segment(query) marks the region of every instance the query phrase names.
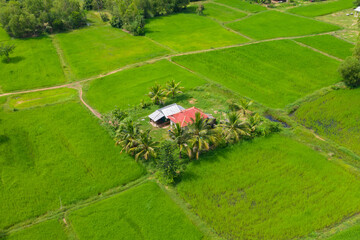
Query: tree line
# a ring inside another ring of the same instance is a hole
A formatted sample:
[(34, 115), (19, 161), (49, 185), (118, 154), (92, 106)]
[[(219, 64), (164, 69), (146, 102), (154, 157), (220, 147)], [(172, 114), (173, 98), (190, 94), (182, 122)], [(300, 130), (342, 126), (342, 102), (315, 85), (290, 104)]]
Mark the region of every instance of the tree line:
[(49, 33), (58, 32), (79, 28), (85, 25), (87, 21), (85, 11), (81, 8), (80, 3), (76, 0), (12, 0), (8, 1), (4, 0), (0, 0), (0, 23), (10, 36), (21, 38), (37, 36), (45, 32)]

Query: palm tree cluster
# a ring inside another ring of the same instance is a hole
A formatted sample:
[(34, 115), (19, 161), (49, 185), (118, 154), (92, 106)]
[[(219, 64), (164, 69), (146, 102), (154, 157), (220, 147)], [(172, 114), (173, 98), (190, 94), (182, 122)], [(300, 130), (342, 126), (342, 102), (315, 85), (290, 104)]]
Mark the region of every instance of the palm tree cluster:
[(164, 104), (164, 103), (168, 96), (172, 96), (170, 97), (173, 98), (178, 94), (182, 93), (182, 91), (180, 91), (184, 88), (180, 86), (181, 82), (175, 82), (175, 80), (170, 80), (172, 81), (167, 82), (165, 88), (158, 84), (156, 84), (150, 88), (150, 92), (147, 94), (150, 98), (153, 103), (157, 105), (159, 105)]

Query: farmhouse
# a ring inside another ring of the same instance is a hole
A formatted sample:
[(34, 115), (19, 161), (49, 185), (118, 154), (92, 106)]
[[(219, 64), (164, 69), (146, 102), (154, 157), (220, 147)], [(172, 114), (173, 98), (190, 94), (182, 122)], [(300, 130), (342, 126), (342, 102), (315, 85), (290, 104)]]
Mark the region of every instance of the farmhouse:
[(195, 107), (192, 107), (172, 115), (167, 116), (170, 120), (171, 126), (177, 123), (179, 123), (181, 127), (185, 127), (190, 123), (192, 123), (195, 118), (196, 113), (200, 113), (200, 116), (205, 119), (210, 119), (215, 120), (213, 116), (212, 115), (203, 113), (201, 110)]
[(150, 118), (150, 122), (153, 126), (158, 127), (163, 127), (169, 124), (170, 122), (168, 116), (178, 113), (186, 109), (175, 103), (173, 104), (169, 105), (157, 110), (148, 116)]

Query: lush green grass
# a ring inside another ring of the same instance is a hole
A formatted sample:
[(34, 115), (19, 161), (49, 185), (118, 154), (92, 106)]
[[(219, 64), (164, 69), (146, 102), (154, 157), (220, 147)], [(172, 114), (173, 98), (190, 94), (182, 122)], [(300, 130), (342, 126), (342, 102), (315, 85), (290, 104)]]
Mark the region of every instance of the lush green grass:
[(37, 224), (33, 226), (17, 232), (11, 234), (3, 238), (0, 238), (2, 240), (50, 240), (48, 239), (57, 240), (66, 240), (68, 239), (60, 223), (59, 223), (57, 219), (53, 219), (48, 221)]
[(153, 64), (146, 65), (117, 73), (91, 82), (85, 96), (90, 105), (94, 107), (101, 112), (107, 112), (113, 109), (117, 106), (124, 109), (139, 105), (142, 99), (149, 101), (150, 99), (145, 95), (149, 92), (149, 88), (156, 83), (160, 84), (164, 86), (169, 81), (173, 79), (178, 82), (181, 82), (181, 86), (183, 86), (185, 91), (196, 86), (206, 83), (206, 81), (166, 60), (163, 60)]
[(306, 103), (300, 106), (300, 108), (294, 113), (297, 120), (306, 126), (314, 129), (317, 133), (326, 137), (338, 143), (339, 144), (348, 148), (360, 155), (360, 124), (359, 126), (360, 118), (360, 89), (354, 90), (341, 90), (330, 92), (330, 93), (311, 102)]
[(167, 54), (169, 51), (152, 42), (144, 37), (136, 37), (110, 26), (104, 26), (100, 27), (92, 27), (73, 31), (69, 33), (57, 34), (56, 36), (64, 53), (66, 61), (70, 66), (73, 73), (76, 79), (85, 78), (114, 70), (128, 64), (144, 61), (158, 56)]
[(267, 10), (266, 7), (257, 4), (253, 4), (246, 1), (240, 0), (215, 0), (215, 2), (221, 3), (227, 5), (231, 7), (237, 8), (244, 11), (251, 12), (258, 12)]
[(88, 240), (93, 239), (127, 239), (131, 240), (142, 239), (202, 239), (202, 234), (190, 221), (176, 204), (153, 182), (149, 182), (137, 187), (126, 191), (111, 198), (74, 212), (70, 214), (69, 218), (72, 225), (79, 238)]
[(120, 149), (115, 147), (113, 141), (99, 124), (97, 119), (91, 115), (83, 106), (76, 102), (69, 102), (51, 106), (34, 108), (13, 112), (1, 112), (0, 139), (0, 229), (29, 218), (37, 216), (51, 210), (59, 209), (63, 205), (67, 205), (89, 197), (112, 188), (136, 179), (144, 173), (144, 169), (134, 162), (132, 158), (124, 154), (120, 155)]
[(290, 9), (289, 12), (300, 15), (311, 17), (319, 16), (328, 14), (346, 9), (352, 8), (354, 7), (353, 0), (338, 0), (336, 1), (328, 1), (321, 3), (316, 3), (298, 7)]
[(217, 23), (209, 18), (197, 15), (194, 11), (195, 7), (194, 6), (184, 13), (176, 14), (149, 19), (145, 27), (146, 31), (146, 36), (177, 51), (183, 52), (197, 50), (206, 49), (242, 43), (248, 41), (241, 36), (227, 30), (222, 27)]
[(6, 40), (10, 40), (10, 37), (6, 32), (1, 26), (0, 24), (0, 42)]
[(331, 55), (339, 58), (344, 59), (347, 57), (352, 55), (352, 50), (354, 47), (354, 45), (350, 43), (333, 36), (329, 35), (321, 35), (317, 36), (307, 37), (304, 38), (296, 39), (296, 41), (303, 43), (307, 45), (315, 48), (327, 53)]
[(360, 208), (360, 184), (358, 178), (348, 172), (339, 166), (328, 161), (324, 156), (292, 139), (281, 135), (275, 135), (271, 137), (257, 139), (251, 142), (245, 142), (223, 150), (218, 151), (190, 164), (178, 187), (178, 191), (182, 197), (192, 205), (194, 211), (222, 236), (228, 239), (291, 239), (308, 234), (315, 230), (320, 229), (340, 221), (345, 217), (358, 212)]
[(52, 85), (59, 84), (65, 82), (65, 78), (59, 58), (50, 38), (48, 37), (40, 37), (38, 38), (20, 40), (12, 40), (7, 42), (10, 43), (15, 44), (16, 47), (9, 63), (4, 59), (0, 59), (0, 70), (1, 74), (0, 81), (0, 90), (6, 92), (23, 89), (29, 89)]
[(340, 232), (336, 234), (329, 238), (326, 239), (329, 240), (358, 240), (360, 235), (360, 225), (357, 225), (355, 226)]
[(274, 41), (223, 50), (184, 56), (174, 58), (175, 61), (202, 74), (215, 81), (242, 95), (253, 99), (267, 106), (277, 108), (281, 108), (310, 93), (317, 89), (334, 83), (341, 80), (337, 72), (338, 61), (334, 60), (323, 55), (301, 46), (289, 40), (283, 40), (281, 41)]
[(341, 29), (337, 26), (322, 22), (288, 14), (277, 11), (267, 11), (262, 13), (257, 14), (243, 20), (227, 24), (227, 26), (233, 29), (250, 37), (258, 40), (285, 37), (300, 36), (333, 31)]
[(219, 5), (212, 3), (208, 3), (204, 4), (205, 9), (204, 11), (204, 15), (215, 19), (220, 21), (225, 22), (234, 20), (242, 18), (246, 16), (247, 16), (247, 14), (221, 5)]

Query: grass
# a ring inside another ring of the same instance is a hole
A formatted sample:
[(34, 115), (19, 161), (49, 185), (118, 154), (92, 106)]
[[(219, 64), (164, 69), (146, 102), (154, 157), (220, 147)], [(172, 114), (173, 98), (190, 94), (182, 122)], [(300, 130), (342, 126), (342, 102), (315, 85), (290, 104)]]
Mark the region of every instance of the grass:
[(204, 5), (205, 9), (203, 12), (205, 16), (216, 19), (216, 20), (224, 22), (231, 21), (245, 17), (247, 14), (224, 6), (212, 3), (207, 3), (205, 4)]
[(354, 90), (341, 90), (333, 91), (322, 97), (318, 98), (311, 102), (305, 103), (295, 112), (295, 116), (298, 121), (307, 127), (314, 129), (318, 134), (326, 137), (343, 146), (348, 148), (356, 153), (360, 156), (360, 148), (359, 144), (360, 140), (360, 129), (359, 125), (360, 117), (360, 112), (358, 111), (360, 107), (360, 89)]
[(113, 197), (77, 211), (71, 213), (69, 217), (71, 223), (77, 235), (81, 239), (132, 239), (130, 240), (142, 239), (202, 239), (202, 234), (190, 221), (176, 204), (153, 182), (148, 182), (140, 186), (133, 188)]
[(29, 39), (6, 41), (16, 46), (14, 52), (11, 56), (11, 60), (9, 63), (4, 59), (0, 59), (0, 70), (1, 74), (0, 83), (0, 90), (7, 92), (17, 90), (37, 88), (47, 86), (64, 83), (66, 81), (59, 58), (50, 38), (48, 37), (40, 37)]
[(0, 213), (0, 230), (11, 225), (62, 207), (105, 191), (116, 186), (127, 183), (140, 177), (144, 172), (143, 168), (136, 164), (130, 156), (119, 154), (120, 149), (115, 147), (113, 141), (105, 130), (99, 126), (98, 120), (93, 117), (83, 106), (76, 102), (69, 102), (45, 107), (40, 107), (12, 112), (4, 111), (0, 113), (1, 124), (0, 129)]
[(347, 57), (352, 55), (352, 50), (354, 47), (354, 45), (331, 35), (318, 35), (320, 36), (315, 36), (297, 39), (295, 40), (297, 41), (312, 47), (329, 54), (336, 57), (343, 59)]
[(1, 26), (0, 24), (0, 42), (3, 41), (10, 40), (10, 37), (7, 33)]
[(190, 164), (177, 188), (180, 195), (192, 205), (193, 211), (209, 224), (221, 236), (228, 239), (291, 239), (306, 235), (314, 231), (338, 222), (344, 218), (358, 212), (360, 207), (360, 191), (358, 178), (333, 163), (329, 162), (324, 156), (292, 139), (282, 135), (275, 135), (271, 137), (257, 139), (251, 142), (245, 142), (223, 150), (218, 151)]
[(68, 238), (63, 230), (62, 226), (57, 219), (53, 219), (48, 221), (37, 224), (33, 226), (17, 232), (11, 234), (3, 238), (0, 238), (2, 240), (46, 240), (50, 239), (63, 240), (67, 240)]
[(339, 62), (323, 55), (301, 46), (289, 40), (282, 40), (256, 44), (223, 50), (177, 57), (173, 58), (173, 60), (213, 80), (242, 95), (253, 99), (269, 107), (277, 108), (281, 108), (310, 93), (317, 89), (336, 83), (340, 78), (337, 72)]
[(253, 4), (249, 2), (241, 0), (215, 0), (215, 2), (216, 2), (227, 5), (231, 7), (239, 9), (244, 11), (253, 13), (267, 10), (267, 8), (263, 6), (257, 4)]
[(342, 231), (336, 234), (331, 237), (327, 238), (327, 240), (358, 240), (358, 239), (360, 235), (360, 225), (356, 225), (356, 226), (350, 228)]
[(156, 57), (167, 54), (169, 51), (145, 38), (146, 37), (136, 37), (110, 26), (103, 26), (101, 27), (93, 27), (77, 30), (67, 33), (57, 34), (56, 37), (59, 42), (64, 54), (66, 62), (68, 63), (76, 79), (80, 79), (93, 76), (111, 71), (126, 65), (147, 60)]
[(153, 64), (150, 64), (120, 72), (91, 82), (86, 92), (85, 96), (90, 105), (94, 107), (101, 112), (107, 112), (113, 110), (117, 106), (123, 109), (127, 109), (140, 104), (142, 99), (149, 101), (150, 99), (145, 95), (149, 92), (149, 88), (156, 83), (160, 84), (164, 86), (169, 81), (173, 79), (177, 82), (181, 82), (181, 86), (183, 86), (185, 91), (194, 87), (206, 83), (206, 81), (202, 79), (166, 60), (162, 60)]
[(335, 1), (327, 1), (323, 3), (316, 3), (303, 6), (296, 7), (289, 10), (289, 12), (296, 14), (305, 16), (310, 17), (320, 16), (329, 14), (354, 7), (353, 1), (351, 0), (339, 0)]
[(333, 31), (341, 29), (337, 26), (326, 23), (314, 20), (296, 16), (284, 13), (277, 11), (267, 11), (249, 17), (243, 20), (228, 24), (226, 25), (234, 30), (246, 35), (257, 40), (269, 39), (276, 38), (287, 37), (300, 36)]
[(206, 49), (230, 45), (246, 42), (248, 40), (243, 37), (227, 30), (222, 27), (217, 23), (209, 18), (197, 15), (195, 12), (196, 6), (191, 6), (184, 13), (176, 14), (148, 19), (145, 26), (146, 36), (162, 44), (167, 46), (176, 51), (182, 52)]

